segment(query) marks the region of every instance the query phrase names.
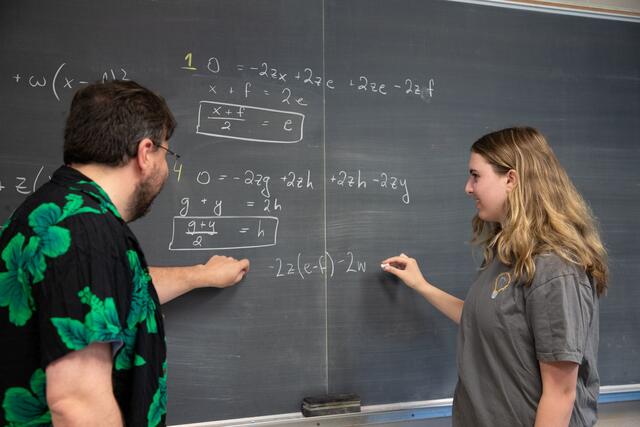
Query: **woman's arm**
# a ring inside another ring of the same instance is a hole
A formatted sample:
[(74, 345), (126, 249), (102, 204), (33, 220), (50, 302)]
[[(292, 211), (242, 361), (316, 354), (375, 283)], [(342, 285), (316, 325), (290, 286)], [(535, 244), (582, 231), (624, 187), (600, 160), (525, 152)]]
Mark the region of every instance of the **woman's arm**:
[(567, 361), (560, 361), (558, 362), (539, 362), (543, 388), (541, 398), (539, 402), (536, 417), (535, 427), (565, 427), (569, 424), (574, 404), (576, 393), (576, 385), (579, 365), (573, 362)]

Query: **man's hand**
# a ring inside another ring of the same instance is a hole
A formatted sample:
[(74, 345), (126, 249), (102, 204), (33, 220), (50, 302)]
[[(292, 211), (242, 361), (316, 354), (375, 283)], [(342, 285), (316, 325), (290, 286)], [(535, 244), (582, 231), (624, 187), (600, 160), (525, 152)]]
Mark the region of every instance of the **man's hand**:
[(201, 274), (203, 278), (202, 282), (204, 286), (209, 286), (221, 288), (229, 287), (238, 283), (246, 274), (249, 271), (250, 263), (248, 259), (237, 260), (231, 257), (214, 255), (203, 266)]

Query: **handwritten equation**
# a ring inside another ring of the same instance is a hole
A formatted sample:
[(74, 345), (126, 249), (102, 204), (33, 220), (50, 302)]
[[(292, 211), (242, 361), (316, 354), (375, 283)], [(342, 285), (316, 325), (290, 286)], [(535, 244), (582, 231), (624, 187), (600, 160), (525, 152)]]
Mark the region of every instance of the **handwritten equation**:
[[(90, 83), (89, 81), (81, 79), (66, 71), (67, 62), (63, 62), (58, 66), (56, 70), (47, 74), (40, 71), (22, 74), (18, 72), (11, 76), (16, 84), (36, 89), (49, 89), (54, 97), (60, 102), (60, 91), (67, 90), (76, 90), (78, 86)], [(109, 80), (128, 80), (128, 72), (123, 68), (118, 67), (105, 70), (94, 77), (92, 81), (101, 79), (103, 82)]]
[(199, 105), (196, 133), (210, 136), (240, 140), (271, 143), (297, 143), (303, 139), (304, 114), (295, 112), (210, 101), (201, 101)]
[[(316, 191), (315, 183), (317, 179), (310, 168), (303, 172), (297, 171), (289, 171), (281, 175), (276, 176), (274, 180), (270, 175), (257, 170), (247, 169), (242, 173), (236, 173), (228, 171), (200, 170), (195, 171), (192, 179), (195, 183), (205, 186), (238, 183), (258, 190), (258, 196), (265, 199), (271, 200), (275, 203), (266, 203), (265, 212), (269, 212), (270, 206), (279, 206), (278, 210), (281, 210), (281, 204), (274, 196), (274, 189), (276, 195), (286, 191)], [(327, 177), (327, 184), (346, 191), (355, 191), (382, 194), (394, 193), (399, 195), (401, 203), (408, 206), (411, 202), (411, 197), (409, 189), (408, 179), (386, 172), (369, 172), (367, 176), (359, 169), (355, 171), (339, 170)], [(247, 201), (252, 206), (257, 205), (255, 200)]]
[[(195, 100), (198, 107), (195, 134), (231, 140), (273, 144), (295, 144), (303, 141), (306, 116), (304, 110), (310, 103), (306, 98), (314, 87), (324, 93), (339, 90), (382, 97), (400, 95), (429, 101), (437, 95), (435, 77), (422, 73), (422, 77), (403, 75), (382, 79), (374, 78), (375, 72), (354, 73), (350, 78), (331, 79), (309, 66), (291, 66), (286, 69), (267, 60), (249, 60), (245, 62), (228, 64), (215, 56), (199, 59), (190, 51), (176, 66), (183, 72), (208, 79), (201, 79), (208, 87), (208, 95), (214, 98)], [(177, 178), (176, 185), (185, 185), (203, 195), (192, 197), (181, 197), (180, 215), (171, 218), (172, 233), (168, 248), (173, 251), (232, 249), (276, 246), (280, 218), (286, 203), (298, 203), (285, 196), (284, 192), (323, 191), (330, 187), (340, 191), (366, 194), (370, 196), (384, 195), (396, 197), (403, 206), (411, 203), (408, 179), (391, 172), (359, 169), (327, 171), (308, 170), (264, 173), (251, 167), (241, 170), (191, 169), (176, 160), (172, 169)], [(88, 83), (86, 77), (73, 72), (67, 61), (61, 61), (47, 73), (36, 70), (11, 74), (16, 84), (26, 88), (46, 90), (60, 102), (62, 95)], [(41, 166), (33, 175), (0, 176), (0, 192), (13, 190), (22, 196), (32, 193), (47, 174)], [(292, 263), (281, 259), (275, 275), (289, 275), (288, 264), (295, 264), (295, 274), (306, 276), (329, 268), (327, 264), (306, 262)], [(249, 189), (254, 190), (244, 198), (233, 197), (234, 206), (223, 215), (223, 200), (210, 194), (221, 190), (244, 194)], [(129, 72), (121, 67), (113, 67), (99, 72), (94, 78), (129, 80)], [(321, 256), (335, 269), (336, 264), (355, 262), (355, 272), (366, 268), (366, 263), (358, 264), (352, 256), (335, 261), (328, 253)], [(274, 108), (266, 108), (260, 100), (274, 95), (280, 99), (271, 98), (267, 105)], [(221, 99), (236, 93), (233, 100)], [(205, 187), (230, 185), (226, 188)], [(319, 100), (315, 94), (310, 99)], [(349, 273), (353, 267), (347, 266)]]
[(213, 250), (251, 248), (273, 246), (277, 244), (278, 218), (270, 216), (204, 216), (182, 217), (173, 217), (172, 237), (168, 249), (173, 251), (188, 250)]
[[(237, 213), (239, 209), (251, 216), (227, 216), (228, 209), (222, 199), (210, 197), (211, 192), (201, 197), (181, 197), (178, 216), (174, 217), (170, 250), (208, 250), (250, 248), (273, 246), (277, 244), (278, 217), (284, 210), (285, 204), (291, 202), (290, 198), (284, 197), (284, 192), (316, 192), (313, 170), (291, 171), (273, 177), (259, 170), (247, 169), (240, 173), (229, 171), (198, 170), (194, 176), (194, 183), (204, 186), (216, 185), (223, 194), (229, 192), (238, 194), (242, 186), (255, 192), (254, 197), (238, 198), (231, 210)], [(343, 191), (367, 192), (371, 197), (375, 194), (397, 194), (402, 205), (409, 205), (411, 201), (408, 179), (385, 172), (371, 172), (367, 174), (359, 169), (354, 172), (340, 170), (327, 177), (327, 184)], [(205, 216), (193, 216), (192, 211), (198, 215), (202, 214), (206, 210)], [(220, 186), (229, 186), (226, 190)]]
[(347, 252), (336, 257), (327, 252), (319, 256), (307, 256), (299, 252), (295, 260), (284, 259), (279, 257), (274, 259), (274, 264), (267, 267), (273, 271), (276, 278), (291, 276), (299, 276), (302, 280), (313, 275), (327, 275), (332, 278), (336, 272), (352, 273), (366, 273), (367, 265), (366, 261), (358, 259), (352, 250)]
[[(359, 92), (368, 92), (381, 95), (388, 95), (393, 92), (401, 94), (417, 96), (423, 98), (432, 98), (435, 93), (435, 78), (429, 78), (424, 81), (420, 81), (414, 78), (406, 77), (398, 78), (392, 81), (376, 81), (366, 75), (360, 75), (352, 78), (345, 84)], [(291, 73), (287, 73), (278, 68), (273, 65), (263, 61), (253, 65), (236, 64), (236, 70), (241, 71), (249, 70), (256, 73), (258, 77), (283, 83), (287, 83), (287, 78), (294, 80), (313, 87), (324, 87), (329, 90), (335, 90), (340, 84), (331, 79), (326, 79), (321, 75), (315, 73), (313, 69), (309, 67)]]
[(356, 172), (348, 172), (344, 170), (336, 171), (328, 180), (329, 184), (335, 185), (336, 187), (348, 190), (358, 190), (362, 191), (370, 187), (383, 190), (387, 189), (401, 194), (401, 199), (404, 204), (410, 204), (410, 196), (406, 178), (400, 178), (392, 175), (386, 172), (382, 172), (376, 175), (372, 178), (365, 178), (361, 170), (358, 169)]
[[(421, 77), (409, 76), (398, 76), (387, 80), (383, 79), (377, 79), (365, 73), (356, 75), (343, 82), (338, 82), (333, 79), (326, 78), (310, 67), (301, 67), (297, 70), (285, 70), (278, 66), (267, 61), (258, 61), (254, 63), (235, 64), (234, 71), (239, 72), (243, 75), (252, 75), (264, 81), (286, 85), (280, 94), (282, 98), (282, 103), (303, 106), (308, 105), (303, 97), (295, 96), (290, 87), (290, 83), (295, 83), (314, 88), (321, 88), (328, 91), (344, 88), (351, 89), (358, 93), (366, 93), (383, 96), (394, 95), (401, 95), (419, 98), (429, 103), (434, 97), (436, 92), (436, 79), (432, 76)], [(204, 68), (213, 75), (219, 74), (222, 69), (222, 61), (216, 56), (209, 57), (201, 66), (194, 65), (193, 53), (189, 51), (183, 59), (187, 63), (179, 68), (193, 73)], [(251, 92), (259, 93), (251, 87), (255, 84), (251, 81), (245, 81), (241, 90), (235, 88), (235, 92), (244, 91), (245, 99), (249, 98)], [(215, 85), (209, 85), (209, 92), (217, 96), (219, 89)], [(221, 90), (222, 93), (234, 93), (233, 87), (228, 87)], [(263, 95), (271, 95), (270, 91), (262, 89)]]
[[(272, 194), (272, 176), (248, 168), (241, 174), (216, 172), (208, 170), (198, 170), (193, 181), (201, 186), (232, 184), (239, 184), (257, 191), (256, 197), (247, 197), (243, 205), (250, 208), (262, 208), (264, 212), (269, 213), (282, 210), (282, 204), (277, 197)], [(315, 191), (310, 169), (305, 173), (299, 173), (290, 170), (277, 179), (277, 191)], [(199, 201), (203, 206), (210, 206), (216, 216), (222, 216), (222, 201), (203, 196)], [(191, 197), (182, 197), (179, 216), (189, 216), (193, 202)], [(233, 193), (238, 191), (234, 188)]]
[[(313, 88), (321, 88), (328, 91), (344, 88), (351, 89), (358, 93), (367, 93), (383, 96), (395, 94), (419, 98), (429, 103), (436, 93), (436, 79), (432, 76), (419, 77), (413, 76), (399, 76), (386, 80), (378, 79), (366, 73), (355, 75), (346, 81), (339, 82), (330, 78), (326, 78), (311, 67), (301, 67), (296, 70), (285, 70), (269, 61), (260, 60), (253, 62), (233, 65), (229, 68), (243, 76), (252, 76), (263, 81), (274, 82), (283, 86), (278, 92), (282, 104), (306, 107), (308, 103), (303, 96), (297, 95), (291, 87), (290, 82)], [(97, 80), (129, 80), (129, 72), (121, 66), (111, 66), (92, 76), (79, 76), (68, 70), (67, 60), (48, 72), (40, 70), (31, 70), (25, 73), (15, 72), (9, 76), (19, 85), (34, 89), (48, 89), (55, 98), (60, 102), (62, 90), (74, 91), (79, 86)], [(223, 67), (222, 61), (215, 55), (202, 60), (201, 64), (194, 63), (193, 52), (188, 52), (177, 68), (201, 76), (198, 72), (205, 70), (209, 76), (218, 77)], [(240, 88), (229, 86), (220, 89), (215, 82), (209, 84), (208, 95), (231, 94), (242, 91), (245, 99), (257, 94), (268, 96), (276, 94), (268, 89), (255, 87), (255, 81), (245, 80)]]

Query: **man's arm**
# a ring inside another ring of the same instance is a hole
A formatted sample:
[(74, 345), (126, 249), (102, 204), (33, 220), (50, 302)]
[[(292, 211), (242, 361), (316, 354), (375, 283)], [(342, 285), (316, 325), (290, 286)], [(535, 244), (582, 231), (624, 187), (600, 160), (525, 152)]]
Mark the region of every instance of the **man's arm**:
[(46, 395), (52, 418), (52, 422), (56, 427), (89, 426), (124, 426), (121, 413), (113, 393), (112, 378), (112, 356), (111, 343), (92, 343), (83, 349), (71, 352), (49, 364), (46, 369)]
[(231, 257), (215, 255), (205, 264), (183, 267), (149, 267), (149, 271), (161, 304), (165, 303), (196, 288), (203, 287), (215, 287), (222, 288), (234, 285), (240, 281), (248, 271), (250, 263), (247, 259), (237, 260)]
[(575, 400), (577, 377), (579, 365), (573, 362), (565, 361), (559, 362), (539, 362), (542, 380), (542, 395), (538, 405), (535, 427), (564, 427), (568, 426), (571, 416)]

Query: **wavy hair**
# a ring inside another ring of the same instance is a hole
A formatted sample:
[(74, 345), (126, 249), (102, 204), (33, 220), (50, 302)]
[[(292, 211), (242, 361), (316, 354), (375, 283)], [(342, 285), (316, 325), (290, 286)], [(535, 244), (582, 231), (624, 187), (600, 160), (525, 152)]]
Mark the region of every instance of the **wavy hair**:
[(523, 279), (528, 286), (532, 283), (535, 272), (534, 256), (552, 252), (569, 262), (580, 266), (594, 279), (598, 295), (602, 295), (607, 288), (608, 280), (607, 253), (601, 241), (594, 217), (589, 207), (576, 189), (542, 134), (532, 127), (515, 127), (501, 130), (483, 136), (472, 145), (471, 151), (480, 155), (491, 165), (497, 174), (503, 175), (513, 169), (517, 175), (517, 184), (507, 197), (504, 223), (485, 222), (476, 215), (472, 222), (473, 237), (471, 242), (484, 248), (485, 266), (496, 256), (505, 264), (513, 267), (516, 278)]
[(158, 145), (171, 137), (176, 126), (175, 118), (163, 98), (135, 82), (131, 81), (113, 80), (115, 81), (96, 82), (77, 91), (73, 98), (66, 124), (63, 158), (65, 164), (77, 163), (81, 164), (96, 163), (119, 167), (137, 155), (138, 145), (142, 139), (149, 138)]

